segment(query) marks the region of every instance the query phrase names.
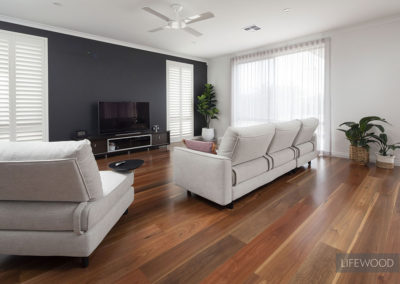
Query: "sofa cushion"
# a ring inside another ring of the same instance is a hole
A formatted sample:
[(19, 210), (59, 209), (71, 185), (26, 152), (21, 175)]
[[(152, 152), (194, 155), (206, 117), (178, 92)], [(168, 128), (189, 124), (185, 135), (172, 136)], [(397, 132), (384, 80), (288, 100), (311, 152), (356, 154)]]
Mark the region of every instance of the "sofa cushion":
[(276, 168), (286, 163), (295, 159), (295, 150), (292, 148), (288, 148), (272, 153), (268, 154), (272, 159), (272, 168)]
[(263, 124), (259, 125), (246, 127), (229, 127), (226, 131), (219, 147), (218, 154), (232, 159), (232, 165), (240, 164), (263, 156), (268, 148), (274, 135), (275, 127), (273, 124)]
[(302, 144), (296, 146), (296, 147), (298, 150), (298, 156), (302, 156), (309, 153), (314, 151), (314, 144), (311, 142), (307, 142)]
[(233, 184), (231, 185), (235, 185), (252, 178), (261, 174), (267, 171), (268, 171), (269, 167), (267, 159), (265, 157), (261, 157), (256, 159), (233, 166), (232, 171), (233, 169)]
[[(47, 142), (4, 142), (0, 143), (0, 179), (8, 179), (7, 184), (7, 188), (3, 188), (0, 183), (0, 200), (24, 200), (47, 201), (83, 201), (94, 200), (102, 197), (102, 187), (98, 167), (93, 155), (89, 140), (83, 140), (81, 141)], [(16, 171), (23, 176), (25, 171), (34, 176), (35, 172), (43, 176), (38, 176), (32, 180), (21, 180)], [(58, 191), (62, 192), (62, 199), (57, 200), (57, 193), (53, 186), (54, 192), (49, 192), (53, 188), (47, 188), (52, 184), (59, 184)], [(63, 183), (72, 183), (68, 179), (74, 179), (74, 187), (63, 188)], [(12, 166), (15, 174), (11, 174), (6, 170)], [(68, 169), (68, 174), (63, 178), (62, 172)], [(50, 172), (60, 173), (58, 175), (49, 174)], [(42, 183), (47, 186), (42, 186), (41, 180), (48, 180)], [(51, 169), (47, 175), (45, 169)]]
[(293, 143), (294, 147), (295, 146), (311, 141), (312, 138), (315, 131), (318, 126), (319, 120), (316, 118), (308, 118), (306, 119), (302, 119), (300, 120), (301, 124), (301, 127), (299, 132)]
[(275, 123), (275, 134), (274, 138), (273, 138), (268, 150), (268, 153), (273, 153), (284, 149), (292, 146), (294, 140), (297, 135), (301, 125), (300, 121), (296, 120), (291, 120), (293, 121)]
[(199, 151), (203, 152), (208, 153), (216, 154), (216, 144), (213, 142), (205, 141), (191, 140), (187, 139), (183, 139), (183, 142), (188, 149)]
[[(19, 230), (42, 231), (73, 231), (73, 216), (75, 211), (80, 203), (72, 202), (52, 202), (30, 201), (0, 201), (0, 230)], [(133, 173), (124, 174), (108, 171), (100, 172), (103, 184), (103, 191), (104, 197), (94, 201), (88, 202), (81, 213), (81, 230), (86, 231), (98, 223), (111, 209), (128, 190), (132, 190), (133, 177)]]
[(20, 230), (43, 231), (73, 231), (73, 214), (79, 203), (69, 202), (50, 202), (28, 201), (0, 201), (0, 230)]
[(86, 207), (83, 210), (81, 216), (81, 230), (85, 231), (89, 230), (98, 223), (125, 194), (128, 190), (133, 190), (132, 186), (134, 174), (131, 172), (126, 174), (109, 171), (101, 171), (100, 174), (103, 185), (103, 191), (105, 196), (98, 200), (92, 202), (88, 202)]

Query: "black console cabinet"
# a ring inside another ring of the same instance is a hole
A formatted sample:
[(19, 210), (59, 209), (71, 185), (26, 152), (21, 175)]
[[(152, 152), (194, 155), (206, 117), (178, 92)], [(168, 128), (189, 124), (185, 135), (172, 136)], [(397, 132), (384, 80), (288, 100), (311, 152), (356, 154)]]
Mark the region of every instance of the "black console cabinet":
[(142, 149), (147, 149), (165, 146), (170, 144), (170, 131), (164, 132), (153, 132), (137, 133), (110, 135), (106, 135), (93, 137), (89, 137), (94, 155), (105, 155), (113, 153), (121, 153), (133, 150)]

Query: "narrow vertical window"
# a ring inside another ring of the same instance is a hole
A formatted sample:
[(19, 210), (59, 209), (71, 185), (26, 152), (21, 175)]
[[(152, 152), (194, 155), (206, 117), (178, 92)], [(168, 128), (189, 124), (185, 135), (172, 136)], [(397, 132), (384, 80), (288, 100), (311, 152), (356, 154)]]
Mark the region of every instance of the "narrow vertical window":
[(167, 127), (170, 132), (172, 142), (178, 141), (184, 138), (193, 138), (193, 65), (172, 61), (167, 61)]

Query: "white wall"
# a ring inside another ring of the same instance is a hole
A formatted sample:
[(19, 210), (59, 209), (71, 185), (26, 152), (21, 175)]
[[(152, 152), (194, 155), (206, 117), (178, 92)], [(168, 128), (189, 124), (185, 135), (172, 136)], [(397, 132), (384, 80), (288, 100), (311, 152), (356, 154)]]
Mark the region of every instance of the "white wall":
[(208, 67), (207, 71), (208, 77), (208, 82), (214, 85), (217, 98), (217, 106), (220, 111), (219, 120), (211, 120), (211, 127), (215, 127), (216, 137), (222, 137), (226, 129), (230, 125), (231, 117), (231, 95), (230, 91), (231, 87), (230, 58), (229, 56), (225, 56), (212, 59), (208, 61)]
[[(301, 39), (295, 41), (307, 40), (310, 38), (331, 37), (331, 53), (330, 86), (332, 102), (332, 152), (334, 156), (348, 157), (348, 143), (345, 139), (343, 133), (335, 130), (341, 122), (359, 120), (362, 116), (377, 115), (386, 118), (393, 126), (386, 126), (386, 131), (393, 142), (400, 142), (400, 17), (365, 24), (355, 27), (328, 32)], [(230, 58), (234, 55), (229, 55), (209, 60), (208, 67), (208, 81), (215, 85), (221, 111), (220, 120), (214, 122), (213, 126), (217, 129), (217, 136), (221, 136), (230, 123)], [(396, 164), (400, 165), (400, 151), (397, 151)], [(374, 146), (371, 151), (371, 158), (374, 159)]]

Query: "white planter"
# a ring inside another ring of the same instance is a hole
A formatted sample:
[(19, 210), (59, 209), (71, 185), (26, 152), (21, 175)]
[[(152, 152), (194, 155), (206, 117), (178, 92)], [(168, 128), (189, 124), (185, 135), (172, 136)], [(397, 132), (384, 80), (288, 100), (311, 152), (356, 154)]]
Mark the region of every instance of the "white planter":
[(202, 128), (202, 138), (207, 141), (210, 141), (214, 139), (214, 128)]
[(385, 168), (390, 169), (394, 168), (394, 161), (395, 157), (394, 155), (388, 156), (383, 156), (378, 153), (376, 153), (376, 166), (380, 168)]

